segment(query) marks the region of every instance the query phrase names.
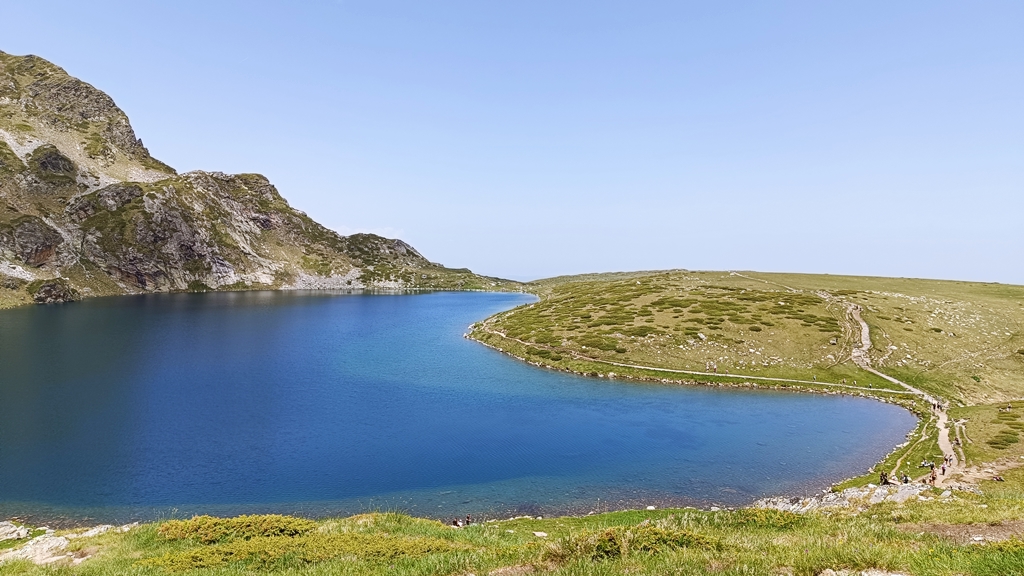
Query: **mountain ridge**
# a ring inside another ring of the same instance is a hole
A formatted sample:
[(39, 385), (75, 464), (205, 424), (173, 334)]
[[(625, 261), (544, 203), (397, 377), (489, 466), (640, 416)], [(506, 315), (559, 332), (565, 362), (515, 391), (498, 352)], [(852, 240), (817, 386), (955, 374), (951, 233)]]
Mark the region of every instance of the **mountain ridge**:
[(108, 95), (39, 56), (14, 56), (0, 51), (0, 307), (36, 302), (64, 301), (90, 296), (169, 291), (243, 289), (518, 289), (517, 282), (476, 275), (465, 269), (451, 269), (429, 261), (405, 241), (366, 234), (343, 236), (323, 226), (290, 205), (267, 178), (259, 174), (227, 174), (211, 170), (182, 173), (152, 157), (125, 114)]

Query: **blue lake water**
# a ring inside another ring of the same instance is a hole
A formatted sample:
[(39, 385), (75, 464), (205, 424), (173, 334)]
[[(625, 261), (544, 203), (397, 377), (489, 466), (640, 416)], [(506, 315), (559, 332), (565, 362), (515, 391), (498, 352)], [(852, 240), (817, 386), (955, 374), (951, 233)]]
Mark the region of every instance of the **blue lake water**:
[(95, 299), (67, 305), (33, 306), (0, 312), (0, 515), (117, 521), (202, 513), (287, 512), (326, 516), (386, 508), (427, 516), (581, 513), (626, 507), (699, 504), (742, 505), (764, 495), (806, 495), (864, 470), (901, 442), (916, 420), (903, 409), (866, 399), (793, 393), (644, 384), (579, 377), (529, 366), (462, 337), (469, 323), (531, 300), (527, 295), (487, 293), (434, 293), (407, 295), (251, 292), (159, 295)]

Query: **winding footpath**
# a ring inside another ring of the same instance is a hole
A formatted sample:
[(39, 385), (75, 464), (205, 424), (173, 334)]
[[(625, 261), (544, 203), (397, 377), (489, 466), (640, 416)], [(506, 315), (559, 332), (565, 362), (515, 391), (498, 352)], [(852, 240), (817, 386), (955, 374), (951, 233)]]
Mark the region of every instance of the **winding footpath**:
[[(868, 324), (863, 319), (861, 315), (861, 307), (856, 304), (847, 304), (847, 310), (849, 317), (861, 326), (861, 345), (852, 351), (852, 359), (858, 367), (899, 386), (914, 394), (918, 395), (927, 401), (932, 407), (932, 411), (938, 433), (938, 444), (944, 455), (949, 455), (953, 458), (951, 465), (947, 467), (946, 475), (939, 475), (936, 481), (936, 486), (941, 486), (946, 479), (954, 472), (962, 473), (963, 463), (958, 456), (949, 438), (948, 415), (944, 407), (943, 402), (925, 392), (877, 370), (872, 367), (869, 353), (871, 348), (870, 329)], [(893, 471), (894, 476), (902, 462), (900, 458)]]

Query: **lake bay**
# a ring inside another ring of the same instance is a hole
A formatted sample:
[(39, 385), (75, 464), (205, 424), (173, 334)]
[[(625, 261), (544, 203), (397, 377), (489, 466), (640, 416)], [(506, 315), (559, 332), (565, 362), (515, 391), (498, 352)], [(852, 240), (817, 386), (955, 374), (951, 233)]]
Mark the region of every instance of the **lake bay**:
[(533, 299), (530, 295), (497, 293), (335, 294), (320, 292), (238, 292), (102, 298), (66, 305), (36, 306), (0, 311), (0, 514), (113, 521), (208, 513), (290, 512), (318, 516), (393, 509), (430, 517), (578, 513), (628, 507), (700, 504), (743, 505), (765, 495), (807, 495), (845, 477), (860, 474), (904, 440), (916, 419), (897, 406), (855, 397), (649, 384), (582, 377), (536, 368), (461, 337), (469, 324)]

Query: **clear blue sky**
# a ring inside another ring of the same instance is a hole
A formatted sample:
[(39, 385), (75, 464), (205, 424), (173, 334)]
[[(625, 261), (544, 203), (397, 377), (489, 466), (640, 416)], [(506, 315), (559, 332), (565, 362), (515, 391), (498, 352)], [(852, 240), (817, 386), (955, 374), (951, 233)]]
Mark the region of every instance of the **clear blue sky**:
[(435, 262), (519, 280), (582, 272), (671, 268), (815, 272), (970, 279), (1024, 284), (1024, 2), (1005, 2), (478, 2), (337, 1), (333, 2), (73, 2), (53, 0), (44, 4), (4, 1), (0, 14), (0, 51), (38, 54), (113, 96), (153, 154), (181, 171), (197, 169), (265, 173), (292, 204), (339, 232), (368, 231), (404, 238)]

